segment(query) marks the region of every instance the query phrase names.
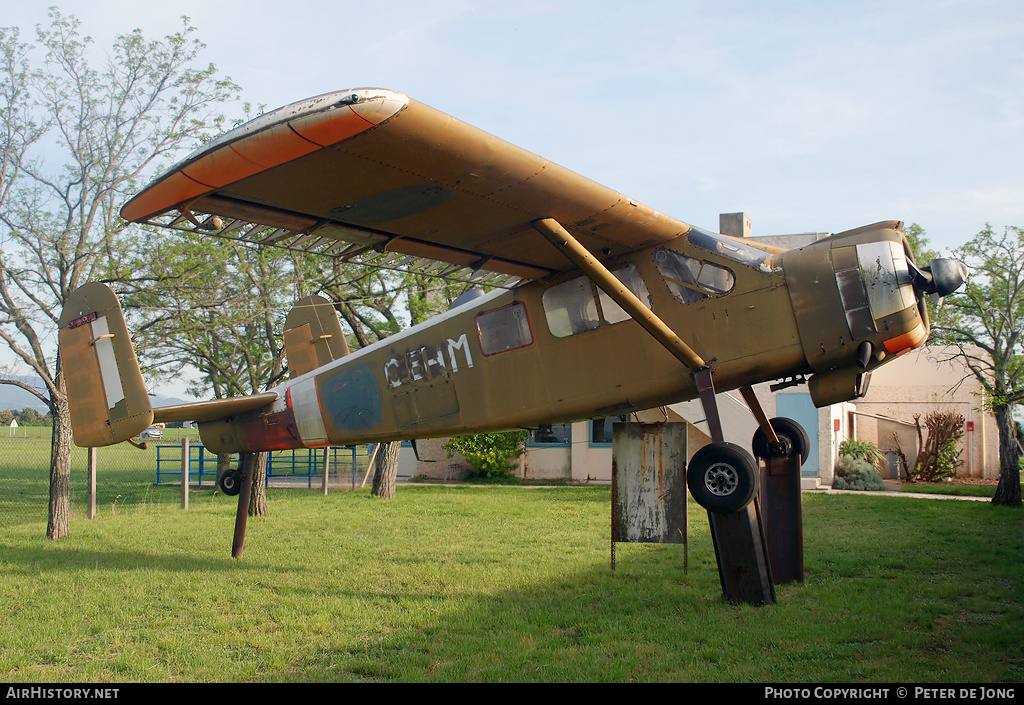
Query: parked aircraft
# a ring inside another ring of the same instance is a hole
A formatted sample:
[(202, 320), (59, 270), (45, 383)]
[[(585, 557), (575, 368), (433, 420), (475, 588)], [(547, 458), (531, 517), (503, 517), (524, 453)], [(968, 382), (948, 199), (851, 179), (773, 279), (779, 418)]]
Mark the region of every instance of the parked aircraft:
[[(275, 110), (220, 136), (163, 174), (125, 205), (121, 214), (130, 221), (264, 245), (318, 253), (356, 263), (414, 271), (469, 282), (489, 290), (444, 314), (368, 347), (350, 353), (330, 302), (317, 296), (296, 303), (284, 332), (292, 378), (263, 394), (152, 409), (116, 296), (102, 284), (86, 284), (69, 297), (60, 321), (60, 349), (64, 356), (75, 443), (97, 447), (127, 440), (156, 422), (196, 420), (204, 446), (215, 452), (250, 455), (261, 451), (447, 436), (627, 414), (696, 397), (702, 401), (715, 441), (691, 459), (687, 480), (695, 499), (711, 511), (726, 513), (744, 509), (757, 489), (757, 466), (748, 450), (723, 438), (714, 392), (740, 388), (759, 421), (758, 454), (808, 452), (797, 425), (766, 418), (750, 388), (758, 382), (806, 383), (816, 406), (854, 399), (865, 390), (871, 370), (924, 343), (929, 334), (927, 295), (945, 296), (959, 287), (967, 273), (960, 262), (942, 259), (917, 266), (897, 221), (878, 222), (787, 251), (685, 224), (392, 90), (358, 89), (326, 94)], [(242, 468), (222, 479), (222, 488), (236, 492)]]

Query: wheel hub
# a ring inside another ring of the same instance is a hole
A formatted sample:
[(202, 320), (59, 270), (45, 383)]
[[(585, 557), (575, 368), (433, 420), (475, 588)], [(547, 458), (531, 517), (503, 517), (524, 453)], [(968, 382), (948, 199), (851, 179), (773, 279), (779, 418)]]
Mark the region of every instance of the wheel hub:
[(728, 464), (719, 462), (712, 465), (705, 471), (705, 485), (709, 492), (717, 496), (727, 496), (736, 491), (739, 483), (739, 477), (735, 468)]

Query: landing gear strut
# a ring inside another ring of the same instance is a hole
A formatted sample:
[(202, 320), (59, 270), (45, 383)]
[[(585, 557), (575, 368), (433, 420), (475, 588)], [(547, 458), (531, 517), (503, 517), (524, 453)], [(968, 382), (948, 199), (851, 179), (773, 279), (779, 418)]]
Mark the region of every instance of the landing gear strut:
[(254, 466), (256, 457), (256, 453), (242, 453), (237, 476), (238, 480), (235, 484), (238, 488), (235, 492), (238, 496), (238, 503), (236, 511), (236, 518), (232, 549), (232, 557), (238, 560), (242, 557)]
[(687, 471), (687, 484), (693, 498), (707, 510), (723, 593), (730, 602), (772, 605), (776, 599), (757, 495), (759, 482), (758, 466), (752, 455), (741, 447), (724, 441), (711, 370), (707, 366), (693, 371), (700, 401), (711, 432), (712, 442), (694, 454)]

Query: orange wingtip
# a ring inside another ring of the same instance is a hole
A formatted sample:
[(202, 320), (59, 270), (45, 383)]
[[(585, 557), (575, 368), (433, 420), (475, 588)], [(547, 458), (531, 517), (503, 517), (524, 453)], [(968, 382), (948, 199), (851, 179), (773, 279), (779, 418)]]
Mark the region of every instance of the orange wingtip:
[[(407, 99), (399, 100), (392, 91), (343, 91), (286, 106), (254, 120), (224, 135), (151, 184), (122, 208), (121, 215), (126, 220), (138, 222), (173, 209), (194, 198), (359, 134), (400, 111), (407, 103)], [(352, 105), (368, 104), (357, 113), (350, 105), (340, 104), (326, 110), (321, 106), (335, 97), (347, 96), (356, 101)], [(374, 111), (369, 104), (381, 103)]]

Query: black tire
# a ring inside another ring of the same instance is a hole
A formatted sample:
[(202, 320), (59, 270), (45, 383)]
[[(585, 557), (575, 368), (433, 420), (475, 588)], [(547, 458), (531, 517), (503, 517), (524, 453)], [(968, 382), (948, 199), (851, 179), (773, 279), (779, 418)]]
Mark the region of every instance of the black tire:
[(708, 511), (724, 514), (740, 511), (752, 501), (758, 489), (758, 467), (752, 456), (740, 446), (730, 443), (712, 443), (698, 450), (691, 459), (687, 472), (687, 485), (695, 501)]
[(218, 486), (223, 494), (230, 496), (237, 496), (241, 488), (241, 473), (239, 469), (232, 468), (223, 472), (218, 479)]
[[(810, 443), (809, 436), (801, 425), (792, 419), (784, 417), (779, 417), (769, 420), (772, 426), (780, 440), (788, 439), (790, 447), (790, 455), (799, 455), (801, 466), (805, 463), (810, 451)], [(770, 457), (769, 448), (769, 441), (767, 436), (760, 427), (755, 432), (752, 441), (752, 449), (755, 457), (762, 460), (766, 460)]]

